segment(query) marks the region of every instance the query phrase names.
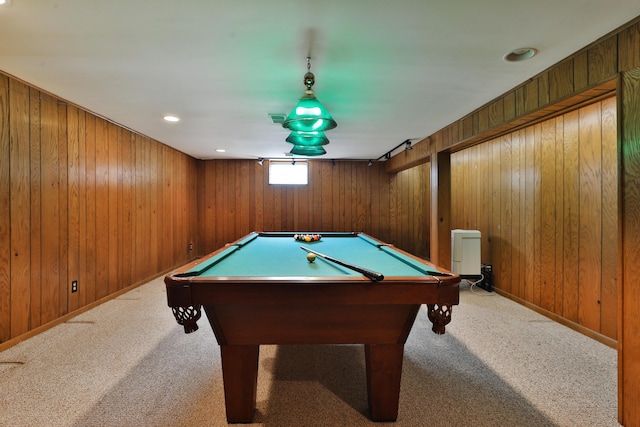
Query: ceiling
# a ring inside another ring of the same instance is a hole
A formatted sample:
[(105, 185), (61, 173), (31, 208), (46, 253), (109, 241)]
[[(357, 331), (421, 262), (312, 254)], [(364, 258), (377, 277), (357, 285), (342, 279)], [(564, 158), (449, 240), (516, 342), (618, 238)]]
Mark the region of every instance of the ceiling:
[[(283, 158), (293, 146), (284, 141), (289, 132), (271, 120), (269, 114), (288, 114), (304, 91), (303, 78), (310, 55), (316, 95), (339, 125), (326, 133), (331, 142), (326, 148), (328, 159), (376, 159), (408, 139), (416, 142), (453, 122), (566, 57), (640, 15), (639, 0), (393, 0), (330, 0), (326, 1), (288, 0), (203, 0), (181, 1), (149, 0), (94, 1), (80, 0), (12, 0), (0, 10), (0, 70), (108, 119), (200, 159), (223, 158)], [(503, 61), (504, 54), (521, 47), (535, 47), (540, 53), (528, 61), (513, 63)], [(178, 123), (167, 123), (162, 118), (168, 113), (182, 118)]]

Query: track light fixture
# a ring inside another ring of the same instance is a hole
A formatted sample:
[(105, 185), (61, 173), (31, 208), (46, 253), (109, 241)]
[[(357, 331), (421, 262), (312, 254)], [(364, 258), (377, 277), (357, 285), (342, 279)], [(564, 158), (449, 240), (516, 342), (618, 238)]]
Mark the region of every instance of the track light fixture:
[(413, 149), (411, 141), (411, 139), (407, 139), (405, 140), (377, 159), (379, 161), (383, 159), (386, 160), (390, 160), (392, 156), (392, 153), (401, 147), (404, 146), (404, 150), (411, 150)]

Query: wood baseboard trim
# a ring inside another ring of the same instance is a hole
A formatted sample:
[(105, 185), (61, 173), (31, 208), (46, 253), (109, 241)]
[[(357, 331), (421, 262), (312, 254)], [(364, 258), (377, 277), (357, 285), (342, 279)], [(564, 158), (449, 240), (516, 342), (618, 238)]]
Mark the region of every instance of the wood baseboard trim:
[(4, 351), (22, 342), (56, 326), (65, 322), (106, 302), (116, 298), (134, 289), (168, 273), (179, 266), (176, 266), (159, 273), (145, 280), (134, 283), (129, 286), (97, 300), (62, 316), (52, 321), (31, 330), (21, 335), (4, 342), (0, 344), (0, 352)]
[(495, 292), (504, 297), (512, 300), (550, 319), (597, 341), (614, 349), (618, 349), (618, 341), (594, 331), (574, 322), (533, 304), (520, 298), (498, 289), (494, 289)]

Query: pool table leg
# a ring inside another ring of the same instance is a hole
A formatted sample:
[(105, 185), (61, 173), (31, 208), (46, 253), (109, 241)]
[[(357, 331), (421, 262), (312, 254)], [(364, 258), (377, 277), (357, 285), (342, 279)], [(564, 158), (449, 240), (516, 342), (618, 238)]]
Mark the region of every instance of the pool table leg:
[(398, 413), (399, 396), (402, 371), (403, 355), (404, 344), (365, 344), (365, 350), (366, 368), (368, 399), (371, 416), (372, 421), (395, 421)]
[(259, 345), (221, 345), (221, 353), (223, 377), (227, 422), (232, 423), (248, 423), (252, 422), (256, 404), (257, 379), (258, 369)]

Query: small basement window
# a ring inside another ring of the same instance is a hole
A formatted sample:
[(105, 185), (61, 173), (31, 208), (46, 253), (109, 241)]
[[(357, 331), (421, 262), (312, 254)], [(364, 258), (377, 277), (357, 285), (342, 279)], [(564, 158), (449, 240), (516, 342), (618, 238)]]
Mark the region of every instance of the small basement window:
[(271, 160), (269, 163), (269, 184), (274, 185), (308, 185), (308, 163), (305, 161), (283, 161)]

